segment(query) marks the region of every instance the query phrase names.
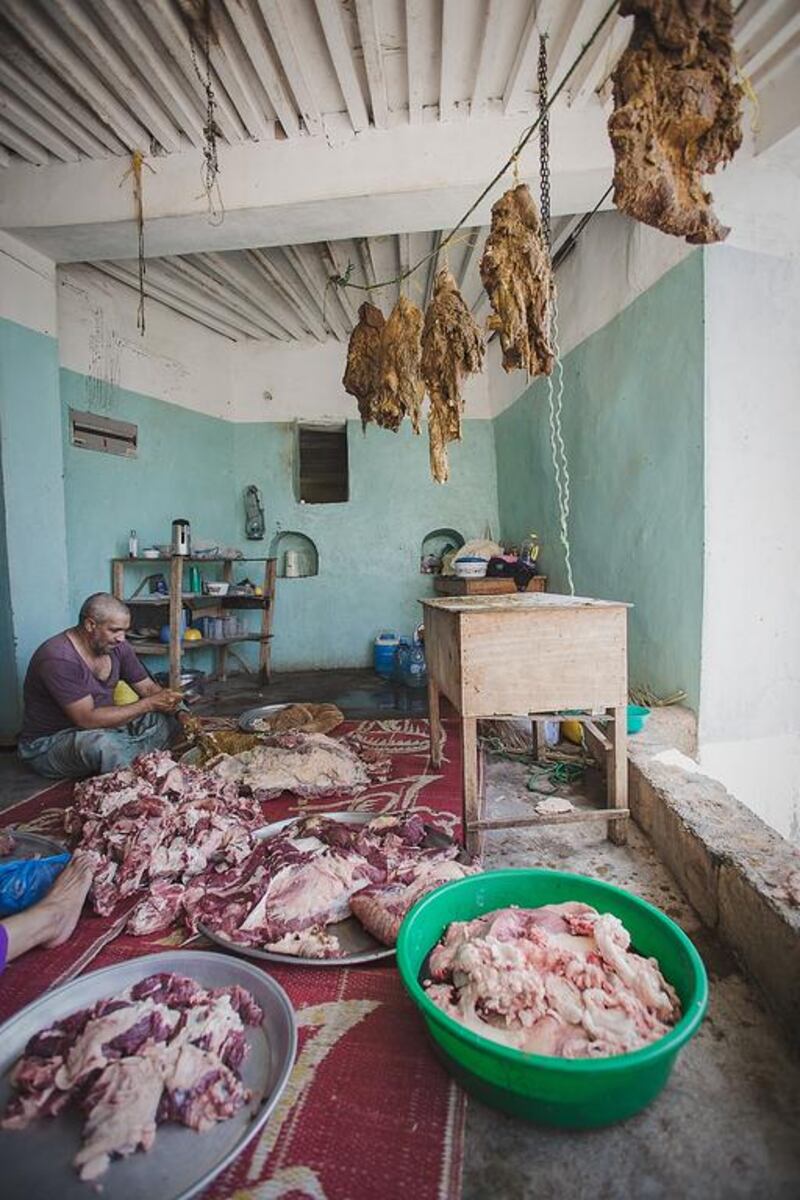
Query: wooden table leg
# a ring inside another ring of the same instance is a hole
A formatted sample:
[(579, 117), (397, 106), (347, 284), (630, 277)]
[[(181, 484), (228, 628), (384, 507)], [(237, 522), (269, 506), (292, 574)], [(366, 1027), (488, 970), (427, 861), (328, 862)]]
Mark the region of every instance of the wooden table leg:
[[(610, 733), (611, 749), (607, 756), (608, 766), (607, 770), (608, 806), (615, 808), (626, 808), (628, 804), (627, 712), (627, 705), (610, 710), (614, 719), (610, 724)], [(628, 819), (608, 821), (608, 838), (614, 843), (620, 845), (626, 844)]]
[(440, 696), (438, 686), (433, 676), (429, 673), (428, 682), (428, 701), (429, 719), (430, 753), (432, 766), (437, 769), (441, 767), (442, 761), (442, 735), (440, 713)]
[(465, 845), (468, 853), (477, 858), (482, 857), (484, 836), (482, 831), (469, 827), (481, 819), (483, 806), (480, 788), (478, 761), (477, 718), (462, 718), (462, 773), (463, 795), (463, 819), (465, 834)]
[(541, 762), (544, 756), (544, 751), (546, 744), (544, 721), (540, 719), (531, 718), (531, 748), (534, 761)]

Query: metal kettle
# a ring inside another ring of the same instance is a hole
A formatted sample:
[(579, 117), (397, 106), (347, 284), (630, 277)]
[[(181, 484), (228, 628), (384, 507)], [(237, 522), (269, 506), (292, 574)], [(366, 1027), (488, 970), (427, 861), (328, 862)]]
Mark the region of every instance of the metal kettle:
[(191, 542), (190, 521), (181, 518), (173, 520), (172, 525), (172, 541), (171, 543), (173, 555), (188, 556), (191, 554)]

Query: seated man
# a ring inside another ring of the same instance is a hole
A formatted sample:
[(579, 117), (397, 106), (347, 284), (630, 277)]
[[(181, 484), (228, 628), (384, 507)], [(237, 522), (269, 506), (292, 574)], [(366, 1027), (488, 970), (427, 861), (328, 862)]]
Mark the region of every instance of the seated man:
[[(95, 593), (82, 604), (77, 625), (45, 641), (31, 658), (24, 685), (24, 715), (17, 753), (38, 773), (49, 778), (81, 778), (122, 768), (140, 754), (168, 746), (173, 724), (167, 717), (180, 703), (180, 694), (159, 687), (148, 674), (124, 638), (131, 624), (128, 606), (108, 593)], [(141, 699), (126, 706), (115, 706), (111, 695), (119, 679), (129, 684)]]

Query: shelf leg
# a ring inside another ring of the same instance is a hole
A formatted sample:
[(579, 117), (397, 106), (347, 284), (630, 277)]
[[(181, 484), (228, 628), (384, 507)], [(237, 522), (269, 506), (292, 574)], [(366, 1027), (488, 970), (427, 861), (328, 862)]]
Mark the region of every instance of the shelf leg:
[(462, 773), (463, 795), (463, 818), (465, 834), (465, 844), (468, 853), (477, 859), (482, 858), (484, 838), (483, 832), (471, 827), (482, 818), (482, 797), (480, 793), (478, 758), (477, 718), (462, 718)]
[(169, 648), (169, 685), (171, 690), (179, 690), (181, 669), (181, 641), (180, 620), (182, 611), (183, 573), (183, 561), (181, 556), (173, 555), (170, 561), (170, 581), (169, 614), (170, 635)]
[(436, 769), (440, 768), (442, 763), (442, 731), (440, 713), (440, 695), (438, 686), (433, 676), (429, 672), (428, 689), (429, 726), (431, 764)]

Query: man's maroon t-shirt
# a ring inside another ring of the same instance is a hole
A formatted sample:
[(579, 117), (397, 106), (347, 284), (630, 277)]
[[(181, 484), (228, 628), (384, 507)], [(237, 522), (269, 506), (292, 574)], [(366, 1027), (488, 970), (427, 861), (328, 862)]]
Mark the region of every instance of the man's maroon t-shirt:
[(95, 676), (65, 633), (60, 633), (44, 642), (34, 654), (29, 665), (24, 684), (24, 716), (20, 740), (30, 740), (75, 727), (64, 711), (64, 707), (87, 696), (92, 696), (95, 708), (113, 705), (113, 690), (120, 679), (132, 685), (141, 682), (148, 674), (127, 642), (118, 643), (110, 652), (111, 670), (107, 680), (101, 681)]

